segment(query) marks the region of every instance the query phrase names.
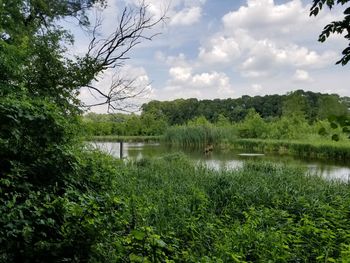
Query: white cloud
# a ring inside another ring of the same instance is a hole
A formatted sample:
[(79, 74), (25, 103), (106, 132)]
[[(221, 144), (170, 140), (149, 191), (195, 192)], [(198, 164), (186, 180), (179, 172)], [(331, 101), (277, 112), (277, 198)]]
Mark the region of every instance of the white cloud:
[(204, 62), (209, 64), (220, 63), (227, 63), (240, 56), (240, 49), (239, 45), (235, 40), (234, 38), (226, 38), (222, 36), (218, 36), (217, 38), (216, 36), (210, 40), (209, 48), (200, 47), (199, 50), (199, 58), (204, 61)]
[(245, 59), (240, 67), (243, 76), (252, 77), (258, 77), (278, 74), (286, 68), (295, 68), (299, 67), (316, 68), (322, 68), (331, 64), (336, 58), (336, 53), (331, 51), (324, 52), (320, 54), (305, 47), (302, 47), (295, 44), (291, 44), (281, 47), (272, 41), (267, 39), (255, 41), (255, 45), (251, 48), (247, 54), (248, 57)]
[(205, 98), (211, 98), (232, 97), (234, 93), (229, 77), (224, 73), (215, 71), (207, 72), (193, 73), (193, 68), (187, 67), (171, 67), (169, 70), (170, 79), (167, 86), (163, 90), (164, 94), (159, 96), (163, 96), (167, 99), (182, 98), (186, 98), (195, 97), (204, 99)]
[[(233, 1), (231, 10), (227, 9), (226, 14), (221, 17), (212, 16), (223, 11), (223, 7), (228, 5), (217, 1), (218, 10), (209, 10), (208, 6), (214, 9), (211, 3), (205, 6), (205, 0), (145, 0), (150, 14), (156, 18), (166, 14), (168, 21), (147, 33), (163, 33), (151, 42), (137, 46), (130, 54), (132, 61), (147, 68), (125, 66), (124, 73), (126, 77), (137, 76), (139, 83), (143, 85), (152, 81), (153, 87), (148, 86), (150, 90), (149, 94), (155, 99), (167, 99), (183, 97), (213, 98), (239, 96), (245, 94), (253, 95), (271, 93), (284, 93), (292, 89), (299, 88), (322, 91), (322, 87), (334, 87), (334, 92), (349, 95), (349, 90), (345, 87), (349, 79), (346, 69), (332, 65), (341, 57), (340, 52), (347, 44), (339, 35), (322, 44), (317, 42), (318, 35), (327, 23), (336, 19), (340, 12), (336, 10), (324, 10), (316, 17), (309, 17), (309, 5), (303, 0), (287, 0), (283, 1), (261, 0)], [(108, 0), (109, 7), (105, 10), (101, 35), (104, 36), (115, 27), (125, 4), (131, 4), (134, 8), (141, 0)], [(87, 37), (82, 34), (77, 37), (75, 54), (83, 54), (88, 44)], [(103, 90), (110, 85), (112, 72), (107, 72), (97, 85)], [(85, 100), (97, 102), (86, 89), (80, 95)], [(234, 86), (230, 83), (234, 80)]]
[(188, 81), (191, 77), (191, 73), (192, 69), (188, 67), (171, 67), (169, 71), (170, 76), (172, 77), (174, 81), (179, 82), (183, 82)]
[[(169, 26), (187, 26), (199, 22), (202, 15), (202, 6), (205, 4), (206, 0), (146, 0), (145, 3), (148, 7), (148, 11), (154, 18), (158, 18), (165, 15), (169, 20)], [(141, 0), (124, 0), (125, 2), (136, 6), (140, 4)]]
[(295, 21), (304, 21), (304, 13), (305, 9), (300, 0), (290, 1), (281, 5), (276, 5), (273, 0), (247, 0), (247, 6), (242, 6), (236, 11), (228, 12), (223, 18), (224, 28), (230, 31), (236, 28), (246, 28), (259, 34), (258, 37), (265, 36), (271, 33), (280, 35), (282, 33), (286, 34), (290, 32), (295, 25)]
[(199, 48), (198, 59), (206, 65), (201, 64), (202, 67), (209, 66), (214, 64), (221, 67), (228, 65), (232, 67), (244, 77), (251, 78), (263, 78), (273, 75), (277, 75), (288, 70), (295, 70), (301, 67), (308, 69), (323, 68), (333, 64), (337, 57), (337, 53), (330, 49), (322, 52), (314, 50), (305, 44), (305, 39), (310, 40), (310, 32), (315, 33), (315, 44), (317, 39), (317, 35), (321, 30), (321, 25), (326, 24), (325, 19), (330, 19), (329, 15), (321, 15), (316, 19), (312, 20), (309, 17), (309, 5), (303, 5), (302, 0), (295, 0), (289, 1), (283, 4), (277, 4), (272, 0), (247, 0), (247, 4), (234, 11), (229, 12), (222, 17), (222, 30), (211, 37)]
[(314, 80), (312, 79), (307, 71), (299, 69), (297, 69), (294, 75), (293, 80), (294, 80), (298, 82), (310, 82)]
[(190, 63), (188, 61), (186, 57), (183, 53), (181, 53), (176, 56), (169, 56), (164, 59), (165, 63), (169, 66), (177, 66), (188, 67)]
[(187, 25), (191, 25), (199, 21), (201, 17), (202, 10), (201, 8), (197, 6), (197, 7), (186, 8), (180, 11), (173, 15), (170, 21), (170, 25), (173, 26), (182, 25), (186, 26)]

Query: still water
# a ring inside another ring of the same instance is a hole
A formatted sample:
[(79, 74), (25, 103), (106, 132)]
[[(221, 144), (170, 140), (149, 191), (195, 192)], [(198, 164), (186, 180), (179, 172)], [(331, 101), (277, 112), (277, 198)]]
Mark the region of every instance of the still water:
[[(159, 157), (169, 153), (182, 151), (191, 159), (195, 162), (204, 162), (208, 167), (216, 169), (231, 169), (241, 167), (246, 160), (259, 160), (298, 166), (306, 167), (311, 174), (317, 174), (329, 179), (339, 179), (343, 181), (350, 181), (350, 163), (336, 163), (324, 160), (301, 159), (297, 157), (284, 155), (278, 155), (232, 151), (221, 151), (215, 150), (209, 154), (204, 154), (202, 149), (181, 149), (155, 143), (123, 143), (123, 157), (129, 159), (139, 159), (145, 157)], [(120, 159), (120, 142), (94, 142), (92, 145)]]

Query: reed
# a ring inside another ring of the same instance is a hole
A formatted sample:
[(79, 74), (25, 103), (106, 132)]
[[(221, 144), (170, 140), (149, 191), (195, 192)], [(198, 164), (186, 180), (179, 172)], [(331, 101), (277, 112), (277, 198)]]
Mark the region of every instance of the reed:
[(217, 127), (212, 125), (210, 126), (175, 126), (168, 129), (162, 139), (163, 142), (174, 145), (178, 145), (184, 147), (202, 147), (209, 144), (215, 145), (216, 148), (235, 149), (242, 149), (246, 151), (253, 151), (269, 153), (288, 154), (302, 157), (330, 159), (344, 162), (350, 159), (350, 144), (349, 140), (345, 140), (338, 142), (333, 141), (329, 139), (308, 135), (303, 139), (296, 140), (268, 139), (263, 139), (249, 138), (247, 139), (239, 138), (237, 130), (235, 126)]
[(132, 223), (133, 231), (125, 234), (124, 252), (127, 257), (132, 254), (146, 262), (156, 255), (159, 262), (227, 262), (345, 262), (349, 258), (350, 230), (350, 222), (348, 218), (350, 211), (349, 185), (336, 181), (327, 181), (322, 178), (305, 174), (305, 170), (268, 163), (247, 163), (243, 168), (231, 171), (213, 171), (203, 165), (194, 166), (180, 153), (158, 159), (146, 159), (126, 164), (125, 168), (119, 168), (115, 180), (115, 194), (124, 204), (122, 214)]
[(185, 146), (186, 147), (203, 146), (209, 144), (219, 145), (220, 144), (227, 143), (235, 138), (237, 133), (233, 126), (225, 127), (217, 127), (213, 125), (204, 125), (202, 126), (174, 126), (167, 129), (163, 137), (163, 142), (175, 145)]
[(324, 141), (311, 141), (307, 142), (303, 141), (272, 140), (250, 139), (238, 139), (231, 142), (231, 147), (237, 149), (242, 149), (251, 151), (270, 152), (282, 154), (287, 154), (296, 155), (301, 157), (318, 158), (330, 159), (334, 160), (345, 161), (350, 159), (350, 143), (345, 142), (341, 143), (340, 142)]

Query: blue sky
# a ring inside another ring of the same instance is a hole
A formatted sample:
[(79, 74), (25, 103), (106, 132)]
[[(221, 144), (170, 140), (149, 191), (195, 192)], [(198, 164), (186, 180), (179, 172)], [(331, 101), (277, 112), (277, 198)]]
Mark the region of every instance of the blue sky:
[[(344, 67), (334, 65), (347, 43), (341, 36), (334, 36), (325, 43), (320, 43), (316, 40), (324, 25), (329, 22), (341, 17), (341, 9), (323, 10), (318, 17), (308, 17), (311, 1), (291, 0), (181, 0), (147, 0), (150, 15), (156, 18), (164, 12), (165, 7), (168, 7), (166, 23), (156, 27), (152, 31), (162, 33), (151, 41), (145, 41), (130, 52), (130, 58), (123, 67), (117, 69), (120, 75), (137, 78), (139, 86), (147, 86), (148, 94), (138, 101), (141, 103), (152, 99), (163, 100), (195, 97), (199, 99), (232, 98), (248, 95), (284, 94), (287, 92), (299, 89), (328, 93), (337, 93), (343, 96), (350, 96), (350, 77), (348, 73), (350, 65)], [(136, 7), (140, 0), (108, 0), (108, 6), (103, 13), (103, 23), (101, 34), (105, 34), (114, 26), (121, 9), (126, 5)], [(99, 82), (95, 84), (102, 89), (107, 89), (115, 72), (109, 71), (99, 77)], [(76, 45), (72, 52), (83, 52), (88, 42), (81, 34), (76, 34)], [(82, 90), (81, 98), (88, 103), (95, 100), (87, 90)], [(92, 109), (98, 112), (105, 112), (105, 107)]]

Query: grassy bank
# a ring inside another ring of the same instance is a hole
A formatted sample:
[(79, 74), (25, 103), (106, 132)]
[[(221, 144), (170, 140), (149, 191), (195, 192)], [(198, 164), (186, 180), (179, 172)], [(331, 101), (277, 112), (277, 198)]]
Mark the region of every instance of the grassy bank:
[(350, 159), (350, 143), (346, 142), (320, 141), (321, 140), (307, 141), (298, 141), (276, 140), (250, 139), (237, 139), (232, 141), (231, 140), (229, 147), (236, 149), (242, 149), (250, 151), (254, 151), (296, 155), (296, 156), (312, 158), (319, 158), (330, 159), (334, 160), (345, 161)]
[(88, 141), (107, 142), (121, 142), (119, 141), (128, 142), (156, 142), (160, 140), (161, 138), (161, 136), (123, 136), (111, 135), (107, 135), (105, 136), (94, 136), (86, 137), (85, 140)]
[(297, 139), (244, 138), (241, 138), (239, 130), (235, 126), (217, 127), (212, 125), (210, 126), (175, 126), (168, 129), (163, 137), (162, 142), (183, 147), (202, 147), (209, 144), (215, 145), (215, 148), (228, 149), (243, 149), (247, 151), (255, 151), (269, 153), (288, 154), (302, 157), (332, 159), (332, 160), (345, 161), (350, 159), (350, 140), (344, 139), (338, 142), (332, 141), (330, 138), (322, 137), (316, 134), (306, 134)]
[(248, 163), (242, 169), (231, 171), (215, 171), (202, 167), (195, 167), (181, 155), (174, 155), (155, 160), (143, 160), (118, 167), (110, 178), (113, 178), (114, 198), (119, 209), (118, 222), (124, 225), (115, 236), (114, 243), (116, 262), (336, 262), (348, 262), (350, 254), (350, 222), (348, 218), (350, 211), (349, 185), (338, 182), (326, 181), (318, 177), (304, 175), (304, 171), (292, 168), (265, 163), (256, 164)]

